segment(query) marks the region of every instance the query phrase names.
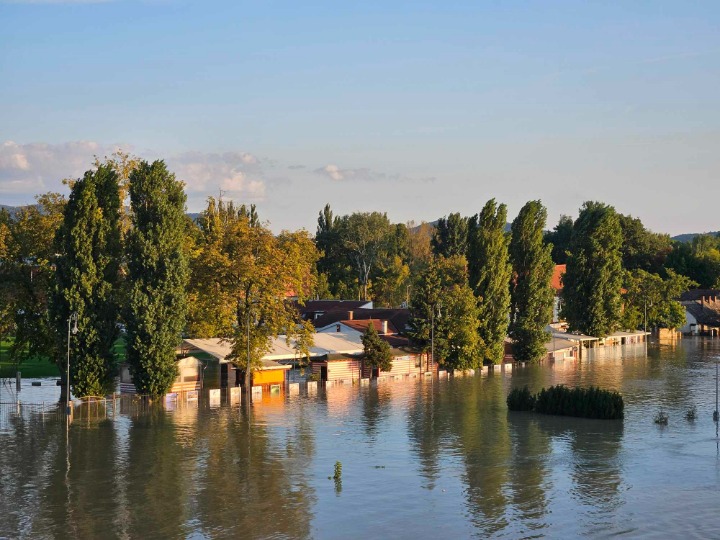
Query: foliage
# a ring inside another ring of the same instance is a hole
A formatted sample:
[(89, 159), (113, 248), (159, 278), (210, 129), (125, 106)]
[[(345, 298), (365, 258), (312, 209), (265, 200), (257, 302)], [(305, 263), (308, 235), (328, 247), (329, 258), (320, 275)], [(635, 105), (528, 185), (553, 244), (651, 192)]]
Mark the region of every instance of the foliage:
[(410, 279), (410, 268), (405, 264), (400, 256), (396, 255), (382, 261), (379, 265), (379, 269), (378, 276), (372, 284), (371, 291), (376, 306), (398, 307), (402, 304), (407, 302), (407, 295)]
[(109, 166), (101, 166), (95, 171), (87, 171), (83, 177), (74, 182), (69, 200), (64, 210), (64, 218), (56, 237), (58, 256), (56, 262), (55, 284), (51, 307), (59, 351), (68, 347), (66, 330), (71, 312), (77, 313), (79, 332), (70, 339), (71, 371), (71, 383), (74, 394), (81, 397), (105, 395), (114, 389), (115, 363), (113, 347), (118, 335), (118, 315), (119, 267), (122, 256), (120, 225), (120, 200), (117, 174)]
[(640, 219), (618, 214), (623, 238), (621, 252), (623, 267), (627, 270), (641, 269), (653, 273), (661, 273), (665, 261), (672, 248), (671, 241), (669, 235), (653, 233), (645, 228)]
[(390, 345), (380, 337), (371, 320), (361, 338), (364, 349), (364, 357), (366, 364), (373, 368), (378, 368), (382, 371), (390, 371), (392, 367), (392, 355)]
[(431, 246), (431, 240), (433, 236), (434, 229), (429, 223), (423, 222), (418, 225), (411, 221), (406, 224), (408, 234), (407, 255), (408, 259), (407, 263), (410, 269), (411, 275), (416, 275), (426, 268), (432, 258), (433, 254)]
[(333, 479), (338, 481), (341, 480), (342, 476), (342, 465), (340, 461), (336, 461), (334, 466), (334, 470)]
[(697, 418), (697, 407), (694, 405), (688, 409), (685, 414), (685, 418), (687, 421), (694, 422)]
[(581, 209), (579, 216), (574, 225), (567, 268), (563, 281), (563, 312), (571, 330), (601, 337), (608, 335), (619, 327), (621, 316), (621, 288), (623, 276), (620, 248), (622, 243), (622, 236), (618, 215), (612, 207), (596, 202), (586, 202)]
[(417, 277), (412, 289), (409, 324), (411, 329), (408, 333), (414, 345), (424, 351), (430, 350), (431, 328), (434, 317), (439, 317), (438, 311), (446, 294), (455, 286), (461, 287), (467, 284), (467, 263), (464, 256), (456, 256), (448, 259), (440, 257), (431, 259), (428, 265)]
[(2, 239), (0, 258), (0, 331), (4, 334), (14, 334), (10, 355), (13, 362), (19, 364), (26, 359), (41, 357), (59, 358), (55, 355), (55, 338), (51, 321), (48, 314), (49, 294), (54, 279), (53, 264), (55, 253), (54, 241), (57, 229), (62, 221), (65, 198), (58, 193), (47, 193), (36, 197), (36, 204), (19, 209), (12, 219), (5, 211), (0, 216), (0, 232)]
[(441, 256), (447, 258), (455, 256), (463, 256), (467, 254), (468, 238), (468, 219), (462, 216), (458, 213), (452, 213), (446, 217), (440, 218), (437, 223), (433, 237), (431, 242), (433, 251), (436, 256)]
[(645, 312), (647, 308), (647, 327), (668, 328), (674, 329), (681, 327), (685, 322), (685, 309), (677, 299), (681, 293), (698, 284), (668, 268), (666, 280), (657, 275), (637, 269), (626, 273), (625, 282), (626, 291), (624, 298), (623, 327), (632, 330), (643, 328), (645, 323)]
[(552, 245), (552, 251), (551, 256), (555, 264), (566, 264), (567, 260), (567, 255), (570, 245), (573, 227), (573, 221), (571, 217), (566, 215), (561, 215), (558, 224), (554, 227), (552, 231), (546, 232), (544, 236), (544, 241), (548, 244)]
[(618, 392), (601, 389), (593, 386), (586, 388), (568, 388), (562, 385), (558, 385), (542, 389), (535, 397), (535, 411), (544, 414), (568, 416), (598, 419), (622, 419), (624, 415), (624, 404), (622, 396)]
[(341, 243), (356, 273), (361, 293), (362, 299), (368, 299), (368, 290), (371, 274), (376, 268), (381, 258), (387, 255), (396, 229), (390, 223), (386, 214), (377, 212), (371, 213), (354, 213), (348, 216), (344, 216), (339, 220), (338, 225)]
[(131, 206), (132, 226), (127, 240), (129, 303), (126, 314), (127, 334), (127, 358), (138, 393), (159, 396), (165, 394), (172, 385), (177, 373), (176, 352), (185, 323), (187, 304), (188, 263), (183, 244), (185, 237), (185, 195), (182, 185), (160, 160), (149, 164), (143, 160), (131, 174), (129, 189)]
[(530, 201), (524, 205), (512, 224), (509, 250), (513, 271), (513, 278), (510, 285), (511, 291), (511, 311), (510, 334), (514, 341), (514, 355), (516, 359), (523, 361), (539, 360), (546, 355), (545, 345), (549, 336), (545, 329), (552, 319), (554, 292), (550, 284), (554, 268), (550, 246), (543, 243), (543, 230), (546, 223), (547, 213), (540, 201)]
[(532, 411), (535, 406), (535, 396), (530, 392), (529, 388), (526, 384), (523, 388), (515, 388), (511, 390), (507, 397), (506, 401), (509, 411)]
[(312, 343), (312, 327), (310, 323), (302, 323), (295, 305), (285, 299), (289, 296), (296, 296), (301, 304), (316, 288), (315, 270), (318, 254), (315, 246), (306, 231), (284, 232), (276, 236), (258, 220), (254, 208), (237, 207), (232, 203), (210, 198), (206, 209), (199, 218), (200, 238), (193, 255), (191, 266), (191, 295), (194, 300), (191, 310), (189, 330), (191, 334), (200, 337), (223, 337), (231, 343), (232, 351), (228, 359), (247, 370), (249, 360), (251, 371), (260, 367), (262, 358), (271, 348), (272, 338), (284, 334), (288, 343), (295, 336), (298, 355), (306, 356)]
[(664, 426), (668, 425), (669, 419), (669, 417), (665, 411), (661, 409), (656, 414), (654, 418), (654, 423), (660, 425)]
[(315, 243), (320, 255), (317, 264), (317, 270), (320, 277), (318, 284), (324, 285), (317, 291), (320, 298), (353, 298), (357, 296), (357, 285), (352, 268), (342, 245), (340, 234), (340, 218), (333, 215), (330, 205), (326, 204), (323, 210), (319, 213), (317, 229), (315, 239)]
[(494, 363), (501, 363), (504, 356), (504, 340), (507, 335), (510, 304), (510, 292), (509, 288), (511, 273), (508, 250), (508, 239), (504, 232), (508, 210), (504, 204), (497, 205), (494, 199), (490, 199), (480, 213), (471, 218), (469, 226), (469, 244), (468, 248), (469, 282), (479, 302), (479, 334), (484, 346), (484, 358)]
[(456, 370), (463, 370), (481, 367), (482, 363), (484, 345), (477, 329), (478, 325), (479, 309), (477, 301), (471, 288), (466, 284), (460, 285), (454, 284), (444, 292), (436, 321), (435, 340), (435, 351), (440, 363)]
[(693, 239), (692, 243), (674, 242), (672, 251), (668, 256), (665, 264), (667, 268), (672, 269), (678, 273), (686, 276), (698, 283), (700, 288), (712, 288), (720, 285), (720, 238), (714, 235), (698, 235)]

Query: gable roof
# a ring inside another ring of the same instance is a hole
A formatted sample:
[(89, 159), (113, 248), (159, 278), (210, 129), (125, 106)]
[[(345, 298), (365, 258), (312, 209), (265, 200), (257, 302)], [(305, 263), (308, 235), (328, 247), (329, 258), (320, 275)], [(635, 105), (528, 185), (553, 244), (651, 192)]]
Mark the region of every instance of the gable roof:
[[(389, 323), (389, 331), (391, 325), (395, 329), (393, 333), (403, 333), (408, 325), (410, 314), (409, 310), (404, 308), (362, 308), (353, 310), (352, 321), (361, 321), (370, 319), (382, 321), (386, 319)], [(315, 328), (323, 328), (329, 325), (343, 321), (349, 320), (349, 310), (334, 310), (325, 313), (313, 321)], [(367, 323), (362, 329), (363, 331), (367, 327)]]
[(699, 324), (715, 327), (720, 327), (720, 313), (717, 309), (711, 308), (706, 305), (704, 306), (698, 303), (689, 303), (685, 305), (686, 310), (694, 317)]
[(695, 301), (699, 301), (703, 298), (720, 297), (720, 289), (693, 289), (686, 291), (680, 295), (680, 301), (685, 302)]

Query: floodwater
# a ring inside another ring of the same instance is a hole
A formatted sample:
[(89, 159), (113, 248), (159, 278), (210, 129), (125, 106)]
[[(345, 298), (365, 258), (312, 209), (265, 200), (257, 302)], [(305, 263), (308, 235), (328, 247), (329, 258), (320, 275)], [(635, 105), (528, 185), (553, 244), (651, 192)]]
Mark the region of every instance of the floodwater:
[[(57, 538), (323, 538), (552, 537), (716, 537), (720, 532), (720, 452), (712, 415), (715, 405), (715, 363), (720, 356), (720, 340), (685, 339), (676, 346), (645, 344), (590, 351), (583, 360), (516, 369), (513, 374), (466, 377), (447, 380), (382, 382), (375, 386), (334, 386), (310, 396), (267, 396), (250, 407), (225, 404), (210, 408), (207, 398), (167, 408), (124, 401), (115, 411), (98, 406), (89, 416), (79, 414), (67, 432), (63, 416), (8, 404), (0, 407), (0, 537)], [(556, 383), (619, 389), (626, 399), (625, 421), (588, 420), (507, 412), (505, 398), (510, 388), (527, 384), (534, 390)], [(19, 396), (25, 402), (57, 399), (57, 388), (45, 384), (40, 388), (24, 387)], [(0, 389), (0, 402), (15, 401), (14, 383)], [(657, 426), (652, 419), (661, 408), (670, 416), (667, 427)], [(331, 479), (337, 461), (342, 464), (341, 482)], [(686, 421), (685, 411), (695, 405), (698, 420)]]

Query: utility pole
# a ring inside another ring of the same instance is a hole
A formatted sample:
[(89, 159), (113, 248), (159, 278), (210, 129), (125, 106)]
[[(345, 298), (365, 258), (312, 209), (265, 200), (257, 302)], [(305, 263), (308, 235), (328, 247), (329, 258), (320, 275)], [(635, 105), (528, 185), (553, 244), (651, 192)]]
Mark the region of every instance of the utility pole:
[[(78, 331), (78, 316), (77, 312), (72, 312), (68, 319), (67, 351), (66, 379), (67, 397), (66, 415), (69, 417), (72, 411), (70, 375), (70, 346), (71, 332), (74, 336)], [(71, 324), (74, 323), (74, 324), (71, 330)]]

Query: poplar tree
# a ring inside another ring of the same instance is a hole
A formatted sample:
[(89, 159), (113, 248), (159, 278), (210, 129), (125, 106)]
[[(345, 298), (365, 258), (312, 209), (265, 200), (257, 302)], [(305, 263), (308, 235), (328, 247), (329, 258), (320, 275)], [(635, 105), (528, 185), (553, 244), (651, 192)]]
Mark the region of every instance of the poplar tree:
[(128, 239), (128, 309), (126, 317), (127, 327), (127, 357), (137, 392), (155, 397), (165, 394), (172, 385), (177, 374), (176, 351), (185, 322), (187, 307), (186, 290), (188, 279), (188, 264), (183, 248), (185, 225), (184, 215), (186, 198), (182, 182), (176, 180), (161, 160), (150, 164), (143, 160), (130, 175), (131, 230)]
[(551, 255), (552, 246), (543, 242), (543, 235), (548, 213), (540, 201), (531, 201), (525, 204), (512, 224), (510, 246), (509, 250), (513, 273), (511, 284), (511, 312), (510, 335), (514, 341), (514, 355), (517, 360), (526, 361), (538, 360), (546, 355), (545, 344), (549, 336), (545, 328), (552, 318), (554, 293), (550, 284), (554, 267)]
[(67, 326), (70, 313), (77, 312), (80, 331), (70, 339), (71, 372), (71, 386), (76, 397), (101, 396), (112, 391), (116, 367), (113, 346), (117, 338), (119, 275), (119, 266), (121, 258), (120, 203), (119, 185), (116, 173), (108, 166), (99, 166), (95, 172), (89, 171), (80, 179), (73, 183), (71, 194), (64, 211), (62, 224), (57, 232), (56, 244), (59, 254), (56, 260), (55, 284), (51, 304), (59, 351), (67, 348)]
[(574, 223), (566, 272), (563, 279), (563, 313), (571, 330), (599, 337), (607, 336), (619, 327), (621, 318), (621, 290), (623, 275), (621, 251), (622, 241), (622, 232), (618, 215), (613, 207), (597, 202), (588, 201), (584, 203), (577, 219)]
[(468, 260), (470, 285), (479, 301), (479, 335), (484, 345), (485, 359), (494, 363), (501, 363), (504, 356), (504, 339), (506, 339), (509, 319), (510, 295), (509, 285), (511, 274), (508, 251), (508, 238), (504, 231), (508, 210), (504, 204), (497, 205), (495, 199), (490, 199), (480, 213), (470, 219)]

